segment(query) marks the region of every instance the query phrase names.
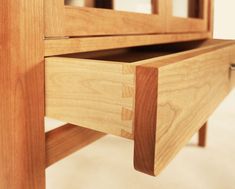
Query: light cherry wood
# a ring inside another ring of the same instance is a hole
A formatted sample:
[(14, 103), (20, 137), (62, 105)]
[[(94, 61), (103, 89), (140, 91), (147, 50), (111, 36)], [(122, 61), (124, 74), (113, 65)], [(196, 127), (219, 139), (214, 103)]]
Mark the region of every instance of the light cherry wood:
[(0, 6), (0, 97), (0, 186), (1, 189), (45, 189), (45, 145), (44, 122), (44, 66), (43, 19), (43, 1), (39, 0), (27, 0), (21, 1), (9, 0), (7, 1), (1, 1)]
[(151, 15), (147, 14), (133, 13), (121, 11), (117, 11), (105, 9), (89, 8), (85, 7), (65, 6), (63, 0), (58, 1), (54, 0), (48, 0), (46, 4), (45, 29), (45, 33), (46, 37), (80, 36), (103, 35), (112, 35), (135, 34), (164, 33), (165, 28), (165, 0), (158, 0), (158, 14)]
[[(149, 163), (154, 158), (154, 175), (158, 175), (169, 162), (174, 158), (178, 151), (182, 148), (207, 120), (219, 104), (230, 91), (229, 68), (230, 62), (229, 53), (231, 46), (229, 46), (197, 55), (190, 58), (181, 57), (181, 60), (174, 59), (167, 61), (151, 63), (145, 66), (149, 68), (158, 69), (158, 89), (157, 106), (156, 133), (151, 133), (156, 137), (155, 146), (155, 156), (153, 157), (149, 157)], [(134, 159), (141, 165), (142, 159)], [(148, 138), (144, 139), (142, 138), (143, 141), (153, 137), (148, 136)], [(137, 119), (141, 119), (141, 116), (134, 118)]]
[(198, 146), (203, 147), (207, 146), (206, 145), (206, 139), (207, 135), (208, 123), (207, 122), (199, 129), (198, 138)]
[(69, 58), (46, 58), (46, 116), (58, 119), (62, 121), (71, 123), (83, 126), (100, 131), (113, 134), (120, 135), (126, 137), (132, 135), (133, 115), (134, 81), (134, 70), (130, 65), (121, 63), (113, 63), (102, 61), (97, 61)]
[[(176, 54), (134, 62), (131, 60), (138, 55), (126, 54), (128, 59), (124, 63), (125, 57), (114, 55), (110, 57), (106, 55), (106, 61), (86, 59), (68, 58), (58, 57), (46, 59), (46, 112), (47, 116), (58, 119), (85, 127), (135, 140), (135, 149), (134, 164), (136, 169), (152, 175), (158, 175), (167, 164), (174, 158), (177, 153), (199, 129), (207, 120), (212, 113), (230, 90), (230, 81), (229, 76), (231, 57), (231, 52), (234, 48), (234, 42), (213, 40), (202, 43), (200, 48)], [(140, 57), (145, 56), (139, 52)], [(117, 61), (109, 61), (114, 58)], [(162, 54), (158, 52), (156, 56)]]
[(53, 39), (45, 39), (45, 56), (52, 56), (62, 54), (82, 52), (87, 52), (91, 51), (111, 49), (145, 45), (161, 44), (173, 42), (182, 42), (187, 41), (207, 39), (211, 34), (206, 32), (204, 33), (196, 33), (174, 34), (167, 34), (145, 35), (136, 35), (129, 36), (131, 35), (119, 36), (93, 37), (75, 38)]
[(71, 154), (84, 147), (106, 135), (102, 133), (74, 125), (70, 124), (65, 125), (51, 131), (46, 132), (46, 167), (50, 166)]
[[(77, 53), (118, 48), (188, 41), (211, 38), (213, 31), (213, 0), (203, 0), (202, 19), (187, 19), (172, 17), (172, 0), (153, 0), (153, 15), (101, 9), (64, 6), (64, 0), (31, 1), (27, 0), (19, 1), (10, 0), (0, 4), (0, 21), (1, 25), (0, 36), (0, 126), (0, 188), (15, 189), (45, 189), (45, 168), (98, 139), (107, 133), (116, 135), (134, 140), (134, 166), (138, 170), (151, 175), (158, 175), (195, 133), (199, 130), (199, 146), (205, 146), (206, 122), (208, 118), (228, 93), (235, 78), (234, 70), (230, 66), (234, 60), (235, 47), (234, 42), (224, 41), (206, 41), (196, 45), (200, 48), (183, 52), (178, 52), (196, 46), (188, 43), (178, 46), (181, 50), (174, 49), (175, 45), (168, 46), (170, 52), (145, 52), (144, 48), (135, 54), (128, 50), (113, 51), (102, 53), (75, 55), (68, 57), (57, 57), (47, 58), (44, 66), (44, 56), (51, 56), (72, 53)], [(44, 134), (44, 115), (71, 123), (48, 132)]]

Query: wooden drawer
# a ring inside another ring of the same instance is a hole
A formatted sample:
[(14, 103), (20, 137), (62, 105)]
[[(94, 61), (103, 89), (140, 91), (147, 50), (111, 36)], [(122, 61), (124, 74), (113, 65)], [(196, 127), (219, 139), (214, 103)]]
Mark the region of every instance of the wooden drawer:
[[(161, 46), (161, 48), (153, 48), (148, 51), (144, 49), (140, 50), (120, 51), (99, 55), (93, 55), (89, 54), (81, 55), (73, 55), (73, 58), (69, 57), (54, 57), (46, 58), (46, 116), (107, 133), (116, 135), (127, 138), (134, 139), (135, 144), (134, 163), (136, 169), (151, 175), (158, 175), (161, 171), (207, 120), (219, 104), (230, 91), (230, 69), (231, 55), (235, 47), (233, 42), (229, 41), (207, 41), (202, 43)], [(197, 47), (196, 49), (186, 50), (189, 48)]]

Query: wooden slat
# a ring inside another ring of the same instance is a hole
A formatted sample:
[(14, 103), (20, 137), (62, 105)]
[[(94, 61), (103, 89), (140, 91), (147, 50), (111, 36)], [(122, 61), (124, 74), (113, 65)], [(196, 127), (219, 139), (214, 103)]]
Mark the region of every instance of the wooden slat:
[(45, 56), (51, 56), (55, 55), (73, 53), (82, 52), (86, 52), (100, 50), (119, 48), (147, 45), (160, 44), (177, 42), (190, 41), (202, 39), (207, 39), (211, 33), (194, 33), (180, 34), (148, 35), (140, 35), (126, 36), (92, 37), (78, 38), (56, 39), (45, 39)]
[(20, 1), (12, 0), (9, 0), (0, 2), (0, 100), (0, 189), (45, 189), (45, 144), (44, 121), (44, 43), (43, 45), (44, 31), (43, 20), (44, 8), (42, 0), (24, 0)]
[(84, 128), (75, 125), (69, 124), (68, 124), (53, 130), (46, 133), (46, 167), (50, 166), (60, 160), (71, 154), (84, 147), (106, 135), (103, 133)]

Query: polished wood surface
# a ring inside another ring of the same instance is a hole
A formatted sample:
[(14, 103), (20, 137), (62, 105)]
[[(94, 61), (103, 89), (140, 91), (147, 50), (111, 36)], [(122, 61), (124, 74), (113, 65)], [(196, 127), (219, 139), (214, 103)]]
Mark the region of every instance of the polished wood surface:
[(46, 167), (50, 166), (55, 163), (82, 148), (88, 145), (106, 135), (103, 133), (80, 127), (75, 125), (69, 124), (64, 125), (58, 128), (47, 132), (46, 135)]
[(43, 41), (44, 37), (43, 32), (43, 1), (39, 0), (26, 0), (22, 1), (8, 0), (0, 3), (0, 85), (0, 176), (0, 189), (45, 189), (45, 145), (44, 122), (44, 47)]

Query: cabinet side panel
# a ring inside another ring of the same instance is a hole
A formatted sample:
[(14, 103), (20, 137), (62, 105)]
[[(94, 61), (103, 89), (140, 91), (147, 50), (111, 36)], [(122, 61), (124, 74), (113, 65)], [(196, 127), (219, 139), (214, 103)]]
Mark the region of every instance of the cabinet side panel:
[(45, 144), (44, 121), (44, 50), (43, 11), (43, 0), (23, 0), (19, 1), (11, 0), (6, 1), (1, 1), (0, 6), (0, 22), (1, 26), (0, 33), (0, 150), (0, 189), (45, 189)]

